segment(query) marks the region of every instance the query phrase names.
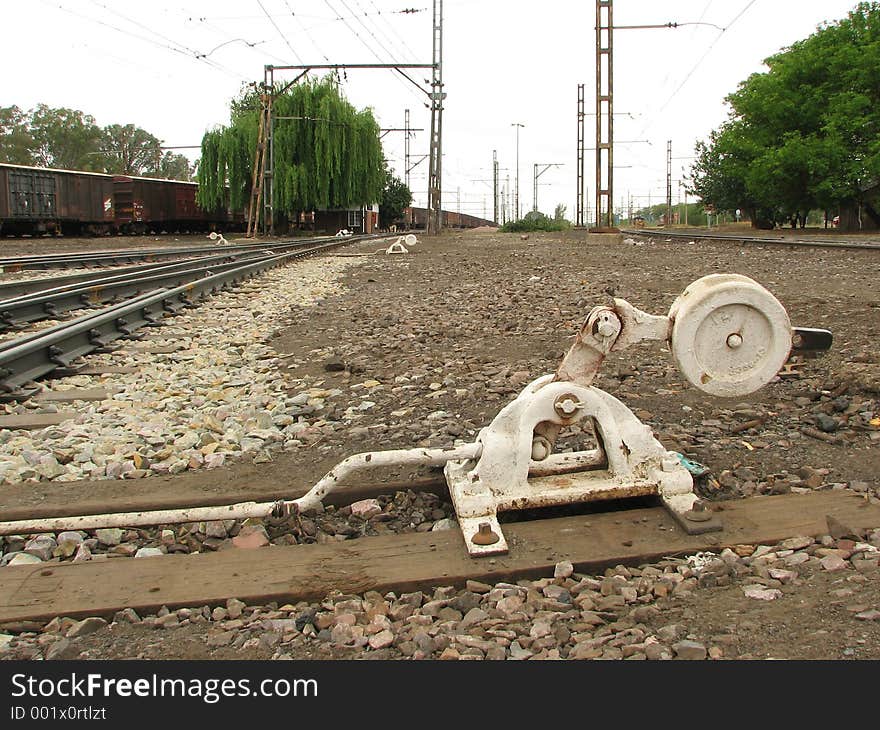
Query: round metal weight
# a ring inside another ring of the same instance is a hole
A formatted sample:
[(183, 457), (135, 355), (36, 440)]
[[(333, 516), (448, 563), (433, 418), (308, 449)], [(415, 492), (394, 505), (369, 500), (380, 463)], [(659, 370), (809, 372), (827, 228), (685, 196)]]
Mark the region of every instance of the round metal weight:
[(780, 370), (790, 353), (792, 332), (789, 318), (783, 306), (770, 292), (750, 278), (736, 274), (714, 274), (703, 277), (689, 285), (672, 305), (669, 316), (673, 323), (671, 338), (671, 351), (678, 367), (687, 380), (700, 390), (716, 396), (737, 397), (753, 392), (769, 382)]

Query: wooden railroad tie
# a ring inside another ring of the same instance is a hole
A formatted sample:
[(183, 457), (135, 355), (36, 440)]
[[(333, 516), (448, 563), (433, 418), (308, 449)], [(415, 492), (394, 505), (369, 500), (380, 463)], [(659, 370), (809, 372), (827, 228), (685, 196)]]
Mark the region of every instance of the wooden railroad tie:
[(462, 586), (468, 579), (493, 582), (551, 575), (556, 562), (570, 559), (578, 572), (593, 573), (616, 564), (643, 564), (668, 556), (720, 550), (738, 544), (772, 544), (793, 536), (817, 536), (828, 532), (828, 515), (856, 530), (880, 525), (880, 508), (855, 495), (828, 491), (794, 495), (766, 496), (716, 503), (725, 531), (691, 536), (680, 530), (665, 509), (656, 507), (506, 524), (510, 553), (490, 558), (469, 558), (459, 530), (363, 538), (342, 543), (227, 550), (215, 553), (7, 567), (0, 570), (0, 624), (22, 621), (47, 621), (56, 616), (110, 616), (128, 606), (143, 614), (160, 609), (224, 604), (231, 596), (252, 604), (322, 599), (330, 590), (359, 594), (368, 590), (405, 592), (444, 585)]

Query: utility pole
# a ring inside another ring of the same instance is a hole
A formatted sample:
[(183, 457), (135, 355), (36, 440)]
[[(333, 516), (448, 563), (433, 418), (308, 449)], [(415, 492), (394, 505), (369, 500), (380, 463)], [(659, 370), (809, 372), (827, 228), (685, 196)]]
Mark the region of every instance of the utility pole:
[[(533, 211), (537, 212), (538, 210), (537, 198), (538, 186), (538, 178), (552, 167), (559, 167), (563, 165), (560, 163), (534, 163), (533, 178)], [(544, 168), (539, 171), (539, 167), (543, 167)]]
[(428, 202), (427, 234), (432, 235), (439, 234), (442, 226), (441, 205), (442, 132), (442, 116), (443, 104), (446, 94), (443, 90), (442, 73), (442, 24), (443, 19), (442, 0), (433, 0), (432, 64), (431, 118)]
[(272, 107), (275, 93), (274, 84), (274, 71), (264, 68), (264, 87), (268, 94), (266, 115), (267, 121), (265, 133), (267, 137), (268, 157), (268, 166), (264, 166), (264, 183), (266, 187), (264, 194), (264, 204), (263, 235), (267, 233), (267, 224), (269, 235), (274, 235), (274, 172), (275, 168), (274, 161), (274, 121)]
[(499, 167), (497, 157), (497, 150), (493, 150), (493, 222), (497, 224), (499, 219), (498, 202), (499, 204), (499, 192), (498, 188), (499, 182)]
[(405, 179), (404, 181), (407, 188), (411, 190), (410, 185), (410, 109), (405, 109), (405, 156), (404, 165)]
[(596, 132), (596, 180), (595, 184), (596, 208), (596, 230), (613, 229), (613, 54), (613, 19), (612, 0), (596, 0), (596, 94), (595, 98)]
[(667, 169), (666, 192), (666, 225), (668, 226), (672, 225), (672, 140), (667, 140)]
[(584, 84), (577, 84), (577, 159), (576, 182), (576, 228), (585, 226), (584, 215), (585, 196), (584, 185), (585, 141), (585, 107)]
[(515, 220), (521, 219), (521, 213), (519, 193), (519, 174), (520, 170), (519, 153), (519, 129), (526, 125), (519, 123), (512, 123), (511, 126), (516, 126), (516, 166), (515, 189)]
[(686, 182), (682, 180), (678, 180), (679, 189), (679, 193), (683, 188), (684, 194), (684, 206), (683, 221), (685, 226), (689, 225), (688, 224), (688, 209), (687, 196), (688, 192)]

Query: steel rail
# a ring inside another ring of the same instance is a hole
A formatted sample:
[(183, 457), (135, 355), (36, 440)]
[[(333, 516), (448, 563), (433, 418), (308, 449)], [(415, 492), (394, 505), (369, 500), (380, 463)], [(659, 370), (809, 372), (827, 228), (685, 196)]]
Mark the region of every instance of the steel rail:
[[(166, 312), (166, 306), (172, 302), (172, 296), (167, 289), (160, 289), (56, 327), (46, 333), (41, 333), (8, 343), (0, 353), (0, 390), (9, 398), (24, 398), (33, 394), (34, 390), (21, 387), (59, 368), (68, 367), (72, 361), (101, 348), (147, 324), (158, 323)], [(180, 308), (186, 304), (177, 293)]]
[(173, 287), (211, 273), (216, 273), (238, 265), (244, 259), (276, 255), (280, 251), (303, 248), (313, 244), (299, 240), (289, 242), (268, 250), (264, 248), (236, 254), (225, 253), (163, 265), (147, 267), (142, 274), (133, 273), (93, 273), (91, 278), (84, 281), (20, 296), (0, 301), (0, 332), (16, 328), (28, 323), (48, 318), (57, 318), (70, 311), (113, 301), (159, 287)]
[[(144, 263), (123, 267), (114, 267), (111, 272), (106, 271), (106, 267), (70, 275), (32, 279), (20, 281), (0, 282), (0, 301), (32, 295), (46, 290), (88, 282), (105, 276), (142, 273), (173, 265), (184, 265), (188, 262), (195, 262), (200, 259), (224, 258), (229, 259), (249, 253), (250, 249), (244, 252), (225, 248), (219, 250), (215, 247), (208, 249), (210, 255), (178, 260), (170, 264), (165, 261)], [(275, 242), (254, 248), (253, 250), (284, 250), (290, 248), (312, 245), (320, 239), (295, 239)]]
[[(61, 254), (48, 254), (0, 258), (0, 271), (12, 272), (25, 269), (68, 268), (77, 264), (96, 263), (105, 264), (120, 261), (128, 263), (140, 260), (152, 260), (203, 253), (218, 253), (217, 244), (208, 245), (155, 248), (139, 248), (104, 251), (84, 251)], [(260, 241), (245, 243), (229, 243), (221, 247), (223, 253), (274, 248), (295, 242), (314, 243), (330, 240), (336, 240), (337, 236), (320, 236), (295, 239), (286, 239), (282, 241)], [(358, 236), (347, 236), (347, 241), (362, 240), (379, 237), (388, 237), (388, 234), (365, 234)]]
[(781, 236), (777, 238), (754, 236), (744, 236), (737, 234), (732, 234), (654, 230), (650, 229), (620, 229), (621, 234), (640, 236), (665, 237), (709, 240), (732, 241), (750, 244), (767, 245), (784, 245), (802, 247), (827, 248), (851, 250), (880, 250), (880, 243), (874, 242), (859, 243), (826, 239), (789, 239)]
[(102, 270), (92, 271), (70, 277), (71, 281), (66, 281), (69, 277), (47, 278), (31, 280), (40, 284), (32, 290), (0, 299), (0, 311), (5, 306), (41, 297), (75, 290), (87, 286), (97, 286), (152, 274), (156, 274), (216, 262), (227, 262), (235, 260), (236, 254), (222, 254), (217, 256), (197, 257), (170, 262), (143, 264), (122, 269)]
[[(130, 266), (116, 267), (109, 271), (104, 268), (66, 275), (4, 282), (0, 282), (0, 301), (28, 296), (54, 289), (79, 284), (112, 275), (120, 275), (145, 273), (174, 265), (183, 266), (208, 257), (195, 257), (173, 262), (158, 262), (142, 263)], [(233, 253), (219, 254), (219, 258), (230, 258), (239, 254)]]
[(118, 308), (124, 307), (154, 294), (157, 290), (152, 290), (102, 308), (98, 311), (93, 311), (60, 323), (4, 341), (0, 342), (0, 353), (51, 334), (73, 327), (82, 322), (89, 320), (99, 313), (106, 314), (111, 312)]
[(351, 240), (346, 238), (320, 244), (313, 247), (275, 255), (207, 276), (171, 289), (161, 289), (54, 328), (47, 333), (38, 333), (6, 344), (0, 352), (0, 390), (8, 400), (27, 397), (34, 391), (23, 389), (24, 385), (59, 368), (68, 368), (74, 360), (108, 345), (116, 340), (130, 335), (141, 327), (158, 324), (162, 318), (187, 306), (195, 306), (194, 297), (204, 298), (269, 269), (297, 259), (349, 244)]
[[(167, 288), (180, 285), (198, 278), (240, 266), (242, 261), (234, 258), (230, 261), (228, 256), (213, 262), (197, 261), (195, 267), (191, 264), (186, 266), (172, 265), (165, 271), (155, 271), (139, 276), (113, 276), (79, 285), (64, 287), (59, 291), (52, 291), (0, 302), (0, 332), (33, 322), (48, 318), (57, 318), (68, 312), (85, 307), (96, 306), (158, 288)], [(275, 254), (257, 254), (246, 258), (267, 258)]]

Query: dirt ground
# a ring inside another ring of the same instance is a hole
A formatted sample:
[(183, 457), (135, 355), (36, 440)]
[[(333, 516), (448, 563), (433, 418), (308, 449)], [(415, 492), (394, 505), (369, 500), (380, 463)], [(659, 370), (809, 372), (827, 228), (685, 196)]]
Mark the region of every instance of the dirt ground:
[[(121, 492), (199, 494), (311, 485), (338, 461), (361, 450), (445, 444), (475, 434), (531, 379), (553, 370), (591, 307), (617, 296), (648, 312), (661, 315), (690, 282), (709, 273), (738, 272), (758, 280), (786, 306), (794, 325), (827, 328), (835, 334), (831, 352), (803, 362), (798, 377), (782, 378), (750, 396), (730, 401), (707, 396), (683, 382), (665, 346), (651, 342), (608, 357), (595, 384), (621, 399), (654, 430), (664, 444), (709, 467), (715, 479), (704, 488), (710, 500), (803, 487), (809, 475), (821, 475), (819, 488), (851, 488), (870, 496), (880, 489), (880, 442), (859, 417), (866, 410), (880, 416), (880, 357), (876, 347), (880, 330), (880, 253), (674, 241), (627, 243), (577, 232), (529, 235), (449, 231), (437, 240), (423, 237), (410, 255), (366, 258), (347, 273), (345, 293), (308, 310), (292, 312), (283, 333), (271, 343), (284, 358), (292, 390), (303, 385), (342, 388), (372, 379), (393, 385), (398, 377), (439, 382), (444, 393), (434, 397), (402, 388), (386, 388), (352, 429), (335, 423), (333, 410), (323, 418), (331, 425), (298, 451), (278, 454), (271, 463), (236, 462), (224, 468), (128, 482), (88, 482), (89, 500), (109, 499)], [(880, 659), (880, 621), (855, 621), (855, 611), (880, 607), (880, 575), (819, 571), (783, 588), (784, 598), (768, 602), (746, 599), (738, 585), (702, 588), (689, 595), (661, 600), (657, 627), (680, 622), (694, 639), (723, 645), (727, 658)], [(148, 627), (121, 625), (81, 640), (81, 648), (94, 658), (269, 658), (272, 648), (212, 649), (204, 642), (205, 625), (168, 629), (160, 637)], [(84, 482), (4, 486), (0, 503), (7, 508), (51, 501), (83, 500)], [(836, 418), (832, 443), (803, 435), (801, 427), (813, 427), (822, 414)], [(314, 645), (295, 658), (361, 658), (360, 653)], [(333, 357), (344, 362), (345, 370), (329, 373), (324, 366)], [(730, 429), (756, 417), (760, 425), (737, 432)], [(117, 239), (108, 249), (129, 246), (131, 239)], [(3, 252), (11, 256), (17, 245), (7, 239)], [(590, 434), (571, 434), (571, 445)]]

